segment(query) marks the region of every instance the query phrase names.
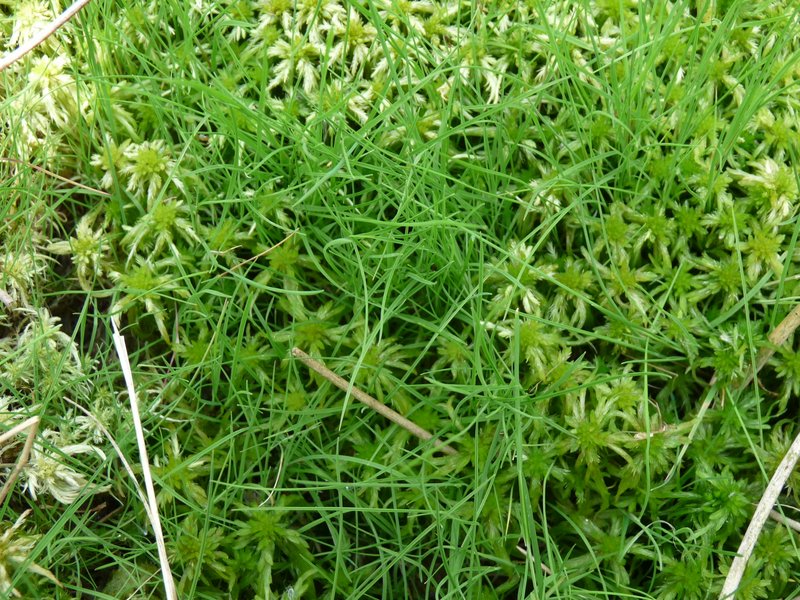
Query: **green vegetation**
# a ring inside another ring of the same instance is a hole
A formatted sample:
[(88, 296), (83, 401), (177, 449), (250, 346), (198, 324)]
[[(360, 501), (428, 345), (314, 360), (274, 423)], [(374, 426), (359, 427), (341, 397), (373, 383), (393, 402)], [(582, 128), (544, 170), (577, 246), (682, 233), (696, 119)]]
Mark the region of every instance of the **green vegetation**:
[[(715, 598), (763, 488), (799, 429), (800, 343), (790, 339), (747, 386), (768, 334), (799, 301), (798, 138), (800, 131), (800, 12), (791, 1), (643, 2), (620, 0), (467, 2), (459, 0), (94, 0), (73, 21), (0, 76), (0, 144), (5, 162), (0, 163), (0, 432), (36, 414), (43, 420), (30, 462), (0, 509), (0, 594), (34, 598), (161, 598), (157, 553), (145, 509), (104, 428), (141, 475), (122, 374), (111, 340), (110, 315), (118, 316), (131, 354), (168, 550), (181, 599), (648, 598), (667, 600)], [(800, 595), (798, 533), (772, 519), (762, 534), (736, 598), (793, 598)], [(291, 357), (295, 345), (459, 451), (449, 457), (369, 410)], [(0, 8), (0, 30), (8, 50), (25, 41), (62, 9), (48, 0), (10, 0)], [(800, 477), (793, 475), (775, 510), (791, 519), (800, 505)], [(20, 435), (1, 449), (9, 473), (25, 439)]]

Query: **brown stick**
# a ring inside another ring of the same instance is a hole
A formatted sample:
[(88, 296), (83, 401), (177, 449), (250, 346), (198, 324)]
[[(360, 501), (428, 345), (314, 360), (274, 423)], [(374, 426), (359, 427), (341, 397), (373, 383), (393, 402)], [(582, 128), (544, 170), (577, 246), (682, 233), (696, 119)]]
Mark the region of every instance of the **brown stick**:
[[(768, 337), (771, 346), (763, 348), (757, 353), (755, 373), (759, 372), (775, 352), (775, 348), (784, 344), (795, 330), (800, 326), (800, 305), (798, 305), (778, 324)], [(744, 388), (752, 381), (753, 373), (750, 373), (739, 387)]]
[[(285, 238), (254, 256), (247, 259), (234, 265), (230, 269), (226, 269), (226, 273), (231, 273), (237, 269), (249, 263), (257, 261), (260, 258), (266, 255), (276, 248), (282, 245), (291, 239), (299, 230), (294, 230), (288, 234)], [(222, 277), (222, 274), (217, 274), (214, 278)], [(237, 248), (235, 247), (231, 249)]]
[(433, 440), (441, 451), (451, 455), (457, 455), (458, 451), (448, 445), (437, 442), (432, 434), (366, 393), (352, 385), (347, 381), (334, 373), (329, 369), (300, 349), (295, 347), (291, 352), (293, 356), (299, 359), (308, 367), (332, 383), (343, 391), (351, 393), (358, 400), (414, 435), (424, 440)]
[(40, 166), (18, 159), (6, 157), (0, 157), (0, 162), (8, 163), (27, 166), (33, 169), (46, 174), (73, 186), (93, 192), (106, 197), (111, 197), (111, 194), (103, 191), (80, 183), (62, 176)]

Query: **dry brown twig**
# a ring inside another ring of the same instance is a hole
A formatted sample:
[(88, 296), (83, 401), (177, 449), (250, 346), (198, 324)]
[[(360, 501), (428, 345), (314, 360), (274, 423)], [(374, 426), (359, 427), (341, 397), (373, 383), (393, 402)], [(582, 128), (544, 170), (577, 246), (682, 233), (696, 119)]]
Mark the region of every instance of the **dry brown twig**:
[(298, 229), (290, 232), (282, 240), (253, 256), (245, 260), (234, 265), (228, 269), (226, 269), (224, 273), (217, 274), (215, 278), (221, 277), (224, 274), (229, 274), (245, 265), (256, 261), (270, 253), (271, 251), (289, 241), (292, 237), (298, 233)]
[(37, 433), (40, 419), (37, 415), (22, 422), (0, 436), (0, 444), (4, 443), (8, 440), (27, 429), (28, 433), (25, 443), (21, 452), (17, 459), (15, 467), (9, 476), (0, 492), (0, 505), (3, 502), (20, 473), (28, 462), (35, 438)]
[[(756, 358), (756, 363), (755, 374), (760, 371), (774, 353), (777, 347), (782, 346), (796, 329), (800, 326), (800, 305), (798, 305), (782, 320), (768, 336), (769, 345), (760, 350)], [(738, 387), (742, 388), (746, 387), (753, 379), (753, 371), (748, 376)]]
[(7, 157), (0, 157), (0, 162), (3, 162), (18, 165), (23, 165), (48, 175), (63, 182), (82, 189), (93, 192), (106, 197), (112, 197), (109, 193), (78, 182), (60, 175), (43, 167), (19, 159)]
[(312, 358), (299, 348), (293, 348), (291, 353), (308, 367), (332, 383), (346, 393), (351, 393), (358, 400), (401, 427), (423, 440), (434, 440), (438, 449), (445, 453), (456, 456), (459, 452), (450, 446), (437, 441), (432, 434), (371, 396), (354, 386), (349, 382), (334, 373), (318, 361)]
[[(769, 517), (780, 493), (800, 458), (800, 432), (795, 438), (770, 480), (757, 506), (737, 551), (737, 555), (732, 562), (719, 597), (721, 600), (733, 598), (739, 586), (749, 559), (754, 549), (762, 528)], [(745, 387), (767, 362), (777, 347), (783, 344), (800, 325), (800, 306), (798, 304), (768, 336), (771, 346), (761, 350), (758, 354), (753, 372), (739, 387)]]

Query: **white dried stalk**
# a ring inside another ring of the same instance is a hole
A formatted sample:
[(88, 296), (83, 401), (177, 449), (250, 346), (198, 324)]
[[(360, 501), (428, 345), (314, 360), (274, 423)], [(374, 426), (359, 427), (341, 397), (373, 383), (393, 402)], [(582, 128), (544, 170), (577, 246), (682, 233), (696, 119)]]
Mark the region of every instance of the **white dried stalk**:
[(731, 599), (737, 590), (745, 570), (748, 561), (753, 551), (761, 531), (777, 499), (800, 457), (800, 434), (798, 434), (781, 462), (778, 466), (758, 504), (748, 527), (737, 551), (737, 555), (732, 562), (719, 597), (720, 600)]
[(120, 334), (116, 321), (112, 317), (113, 339), (123, 373), (129, 397), (139, 452), (142, 470), (149, 508), (149, 515), (156, 540), (164, 585), (167, 600), (177, 600), (176, 590), (167, 555), (149, 463), (141, 419), (138, 407), (138, 401), (124, 337)]
[(90, 0), (77, 0), (49, 24), (26, 42), (0, 60), (0, 73), (2, 71), (34, 49), (77, 14)]

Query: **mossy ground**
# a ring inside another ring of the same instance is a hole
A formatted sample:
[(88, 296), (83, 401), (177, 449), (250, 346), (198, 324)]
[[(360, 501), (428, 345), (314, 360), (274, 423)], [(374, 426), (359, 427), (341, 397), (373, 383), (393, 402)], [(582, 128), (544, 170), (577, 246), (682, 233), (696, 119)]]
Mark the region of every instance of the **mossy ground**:
[[(716, 596), (758, 498), (797, 431), (800, 354), (791, 338), (746, 387), (769, 331), (792, 309), (800, 293), (797, 244), (800, 17), (793, 2), (730, 2), (341, 0), (173, 0), (127, 3), (94, 0), (70, 24), (0, 76), (2, 170), (0, 213), (0, 395), (6, 428), (33, 414), (43, 419), (34, 454), (0, 516), (9, 525), (0, 539), (0, 590), (32, 598), (161, 598), (156, 552), (144, 508), (98, 420), (135, 464), (136, 444), (108, 319), (117, 315), (131, 351), (168, 548), (181, 598), (617, 598), (698, 599)], [(798, 534), (773, 520), (764, 530), (737, 598), (792, 598), (800, 594)], [(294, 345), (458, 449), (449, 457), (373, 413), (290, 357)], [(6, 1), (0, 26), (8, 50), (26, 40), (63, 8), (44, 0)], [(800, 477), (792, 476), (775, 510), (791, 519), (800, 505)], [(8, 463), (18, 455), (21, 440), (2, 449)]]

